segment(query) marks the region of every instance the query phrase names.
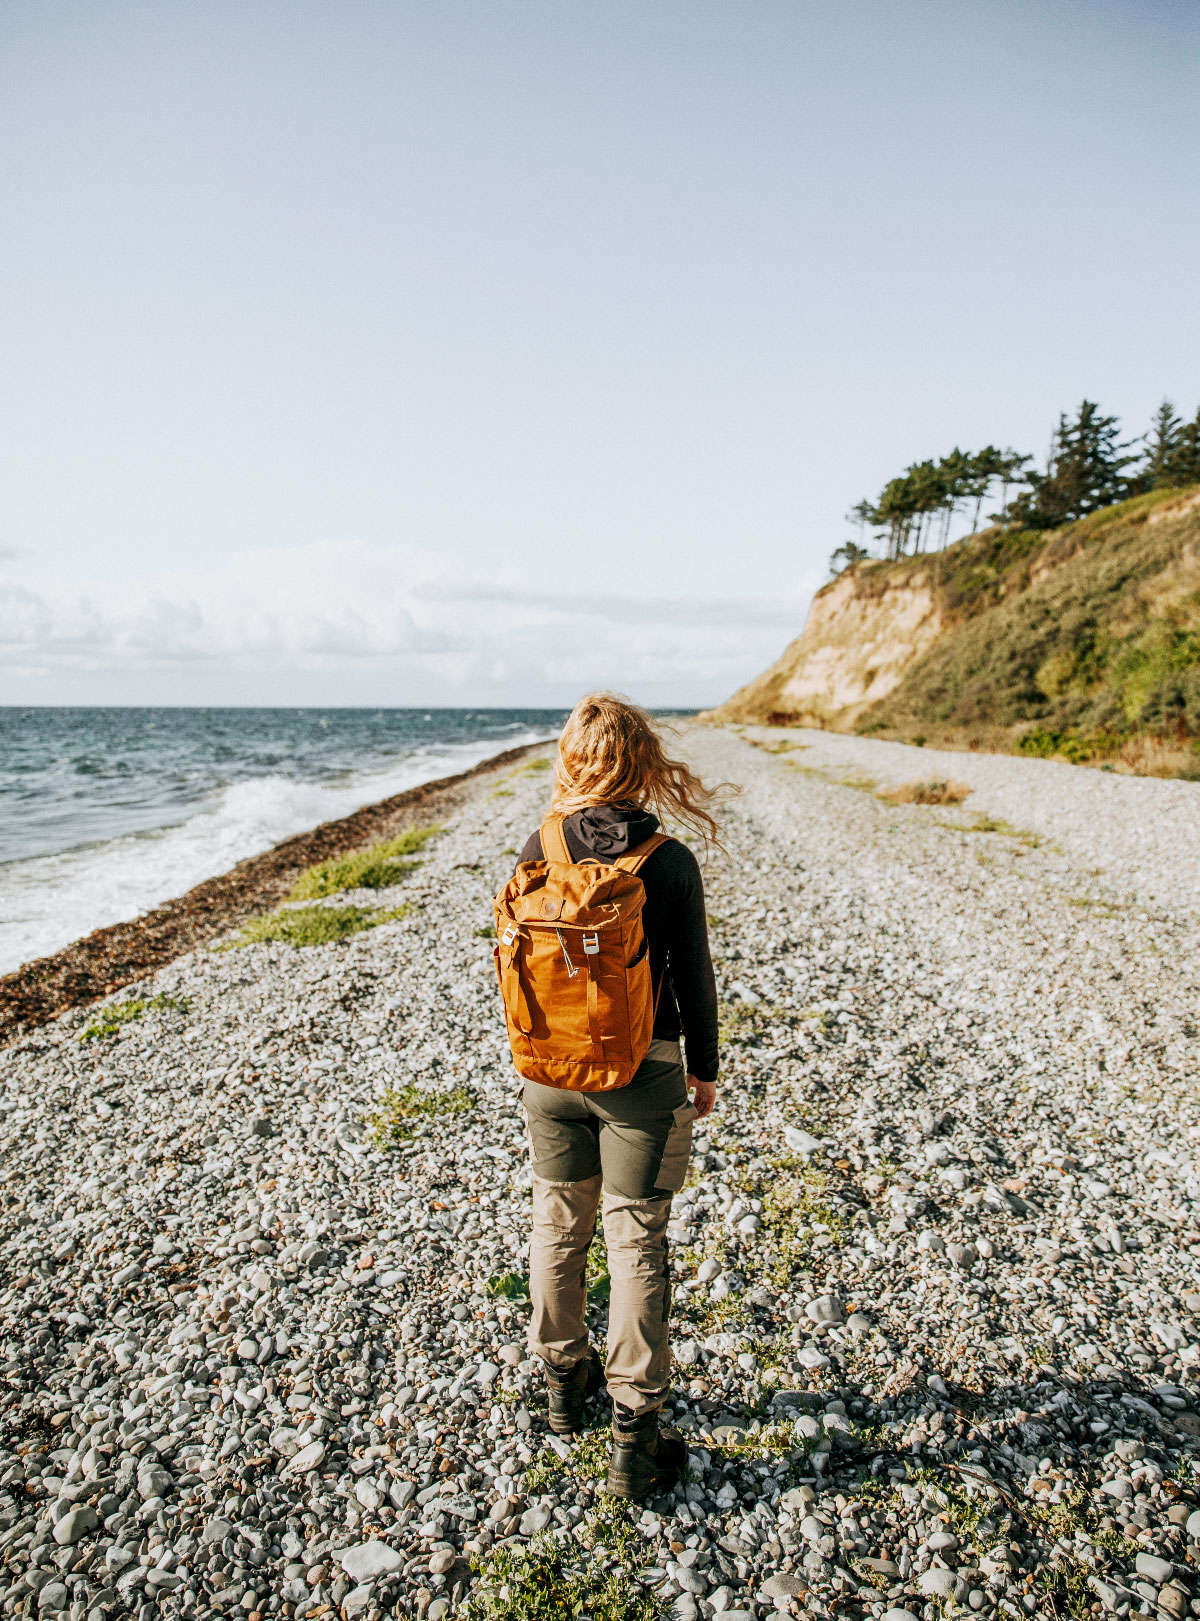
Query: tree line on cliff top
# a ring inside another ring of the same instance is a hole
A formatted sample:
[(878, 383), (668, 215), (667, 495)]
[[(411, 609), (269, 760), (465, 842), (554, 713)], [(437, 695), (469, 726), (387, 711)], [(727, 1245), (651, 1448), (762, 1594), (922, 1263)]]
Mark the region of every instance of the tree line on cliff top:
[[(875, 503), (863, 499), (849, 514), (861, 533), (872, 529), (886, 558), (893, 559), (946, 545), (956, 513), (972, 510), (972, 533), (978, 530), (982, 505), (998, 487), (1001, 503), (989, 520), (1009, 529), (1052, 529), (1139, 493), (1200, 482), (1200, 409), (1189, 422), (1180, 418), (1168, 400), (1158, 408), (1149, 431), (1139, 438), (1122, 442), (1119, 418), (1103, 415), (1097, 403), (1084, 399), (1074, 417), (1059, 415), (1044, 472), (1031, 468), (1032, 456), (989, 445), (973, 453), (955, 447), (945, 458), (914, 463), (887, 483)], [(872, 556), (872, 549), (861, 541), (849, 541), (835, 551), (831, 560), (835, 572)]]

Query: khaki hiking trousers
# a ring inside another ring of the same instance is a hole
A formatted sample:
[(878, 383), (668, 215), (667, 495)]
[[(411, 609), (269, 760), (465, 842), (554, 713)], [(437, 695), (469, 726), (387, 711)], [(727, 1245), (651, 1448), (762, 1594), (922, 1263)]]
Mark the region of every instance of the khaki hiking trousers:
[(673, 1195), (685, 1182), (696, 1110), (689, 1101), (679, 1043), (655, 1041), (627, 1087), (600, 1093), (570, 1092), (527, 1080), (522, 1094), (533, 1148), (533, 1207), (530, 1261), (530, 1349), (555, 1370), (566, 1371), (588, 1352), (585, 1268), (601, 1202), (610, 1284), (606, 1379), (611, 1399), (638, 1415), (662, 1406), (671, 1369), (668, 1336), (670, 1293), (667, 1230)]

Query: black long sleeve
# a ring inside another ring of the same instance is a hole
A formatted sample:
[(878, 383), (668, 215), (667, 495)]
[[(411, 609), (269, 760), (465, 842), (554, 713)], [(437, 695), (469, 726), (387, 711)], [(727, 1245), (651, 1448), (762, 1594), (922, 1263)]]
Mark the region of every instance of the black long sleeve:
[[(718, 1074), (718, 1017), (715, 978), (710, 954), (702, 874), (693, 852), (674, 839), (657, 847), (639, 871), (647, 895), (643, 916), (657, 1005), (653, 1034), (657, 1039), (685, 1041), (687, 1070), (703, 1082), (715, 1082)], [(563, 824), (570, 855), (577, 861), (596, 856), (579, 837), (575, 817)], [(540, 832), (534, 833), (520, 853), (520, 863), (543, 860)]]

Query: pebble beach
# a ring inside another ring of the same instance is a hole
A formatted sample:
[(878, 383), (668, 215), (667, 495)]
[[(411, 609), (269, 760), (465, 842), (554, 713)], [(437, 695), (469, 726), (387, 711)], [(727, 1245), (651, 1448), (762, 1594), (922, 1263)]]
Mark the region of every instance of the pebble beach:
[[(491, 963), (491, 899), (546, 805), (550, 777), (544, 749), (472, 774), (409, 872), (390, 889), (332, 893), (321, 906), (373, 908), (383, 920), (336, 943), (303, 946), (211, 939), (98, 1003), (62, 1010), (0, 1052), (0, 1615), (60, 1617), (429, 1618), (873, 1617), (1200, 1616), (1200, 1001), (1193, 784), (1109, 777), (1049, 762), (954, 756), (949, 767), (901, 744), (695, 727), (679, 739), (697, 770), (741, 787), (725, 814), (729, 852), (707, 862), (706, 886), (723, 1021), (722, 1083), (672, 1222), (675, 1371), (668, 1412), (689, 1443), (689, 1475), (671, 1495), (631, 1509), (605, 1497), (606, 1410), (574, 1444), (549, 1434), (541, 1379), (524, 1346), (529, 1160)], [(959, 803), (892, 803), (888, 787), (940, 774), (964, 779)], [(607, 1277), (600, 1243), (589, 1266), (592, 1328), (603, 1341)], [(1147, 835), (1159, 810), (1182, 831), (1169, 849)]]

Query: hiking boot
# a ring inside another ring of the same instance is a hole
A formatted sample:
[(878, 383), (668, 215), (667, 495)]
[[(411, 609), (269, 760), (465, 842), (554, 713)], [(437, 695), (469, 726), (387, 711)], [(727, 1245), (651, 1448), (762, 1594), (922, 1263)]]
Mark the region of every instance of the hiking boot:
[(584, 1427), (584, 1413), (587, 1400), (598, 1392), (604, 1383), (604, 1373), (597, 1354), (593, 1348), (570, 1369), (564, 1372), (547, 1367), (548, 1401), (548, 1423), (554, 1433), (566, 1435), (579, 1433)]
[(615, 1496), (640, 1502), (651, 1496), (670, 1493), (687, 1461), (687, 1447), (682, 1437), (674, 1430), (660, 1428), (658, 1410), (637, 1416), (614, 1402), (612, 1431), (613, 1443), (606, 1483), (607, 1492)]

